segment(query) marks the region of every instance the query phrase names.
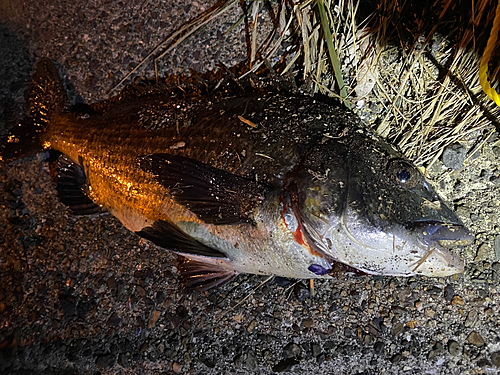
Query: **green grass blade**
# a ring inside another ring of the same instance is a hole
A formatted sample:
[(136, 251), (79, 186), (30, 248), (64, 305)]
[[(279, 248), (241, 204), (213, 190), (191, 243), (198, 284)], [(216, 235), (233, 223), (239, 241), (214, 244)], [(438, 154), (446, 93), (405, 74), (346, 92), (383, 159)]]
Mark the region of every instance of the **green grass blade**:
[(322, 0), (317, 0), (316, 2), (317, 4), (322, 26), (324, 32), (328, 50), (331, 63), (333, 67), (336, 80), (340, 90), (340, 95), (343, 100), (344, 105), (351, 110), (351, 104), (346, 100), (347, 96), (347, 91), (343, 79), (340, 66), (338, 55), (333, 43), (333, 39), (324, 5)]

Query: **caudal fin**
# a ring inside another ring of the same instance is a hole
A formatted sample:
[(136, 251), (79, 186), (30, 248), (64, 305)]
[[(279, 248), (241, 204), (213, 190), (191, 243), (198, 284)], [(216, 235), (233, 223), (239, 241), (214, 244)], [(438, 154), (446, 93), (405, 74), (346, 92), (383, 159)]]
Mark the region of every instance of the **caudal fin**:
[(34, 73), (32, 77), (32, 81), (30, 93), (30, 116), (24, 120), (17, 126), (12, 129), (5, 140), (1, 140), (0, 151), (0, 160), (7, 161), (14, 160), (42, 150), (42, 136), (46, 129), (51, 116), (54, 111), (68, 107), (68, 100), (58, 73), (56, 68), (51, 60), (47, 58), (42, 58), (38, 62)]

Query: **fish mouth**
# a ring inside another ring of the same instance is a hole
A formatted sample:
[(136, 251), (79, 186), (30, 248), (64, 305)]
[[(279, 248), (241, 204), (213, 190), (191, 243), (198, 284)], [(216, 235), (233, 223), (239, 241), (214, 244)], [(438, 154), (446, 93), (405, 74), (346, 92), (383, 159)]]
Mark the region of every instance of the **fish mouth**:
[[(439, 222), (420, 222), (413, 227), (417, 235), (421, 248), (428, 249), (426, 255), (415, 265), (414, 272), (429, 276), (448, 276), (456, 273), (460, 273), (464, 272), (464, 264), (462, 259), (456, 254), (449, 250), (450, 247), (467, 245), (473, 242), (474, 236), (462, 225), (441, 223)], [(437, 267), (430, 265), (443, 265)]]
[(417, 234), (422, 245), (427, 246), (431, 246), (437, 243), (442, 246), (447, 248), (455, 246), (462, 246), (471, 244), (474, 239), (474, 237), (467, 228), (462, 225), (441, 223), (439, 222), (419, 222), (414, 225), (414, 229)]
[(456, 245), (465, 245), (473, 242), (473, 237), (467, 229), (459, 223), (452, 224), (433, 221), (417, 222), (410, 228), (396, 225), (387, 231), (383, 230), (369, 230), (358, 220), (352, 220), (348, 223), (348, 215), (344, 215), (340, 222), (340, 226), (349, 239), (349, 246), (345, 252), (337, 253), (338, 261), (354, 267), (368, 274), (394, 276), (405, 276), (420, 275), (432, 277), (445, 277), (464, 272), (464, 263), (459, 254), (447, 248)]

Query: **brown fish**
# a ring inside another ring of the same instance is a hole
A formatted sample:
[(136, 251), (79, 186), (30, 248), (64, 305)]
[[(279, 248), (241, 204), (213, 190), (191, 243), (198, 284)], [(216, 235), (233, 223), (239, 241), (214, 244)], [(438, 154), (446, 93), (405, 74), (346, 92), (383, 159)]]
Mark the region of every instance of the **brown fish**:
[(470, 243), (471, 236), (456, 215), (450, 210), (415, 166), (384, 141), (370, 132), (355, 114), (310, 97), (271, 90), (251, 90), (234, 94), (224, 88), (202, 95), (197, 90), (180, 95), (167, 88), (146, 85), (142, 90), (136, 86), (107, 101), (70, 110), (53, 62), (43, 58), (35, 72), (31, 101), (32, 113), (31, 136), (12, 134), (10, 139), (32, 147), (43, 142), (47, 148), (59, 152), (57, 180), (60, 199), (76, 214), (89, 214), (105, 208), (119, 219), (128, 229), (164, 248), (188, 258), (181, 268), (188, 286), (206, 289), (224, 283), (240, 272), (298, 278), (330, 277), (335, 265), (342, 264), (369, 274), (403, 276), (417, 275), (445, 276), (463, 272), (463, 261), (442, 243)]

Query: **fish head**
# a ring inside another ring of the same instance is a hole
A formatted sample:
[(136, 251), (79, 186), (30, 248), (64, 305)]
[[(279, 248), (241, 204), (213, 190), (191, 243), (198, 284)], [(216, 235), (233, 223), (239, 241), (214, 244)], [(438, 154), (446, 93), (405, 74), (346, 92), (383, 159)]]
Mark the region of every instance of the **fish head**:
[(310, 246), (328, 257), (369, 274), (400, 276), (409, 276), (419, 274), (429, 276), (446, 276), (463, 272), (464, 266), (460, 257), (448, 248), (452, 246), (470, 244), (473, 237), (458, 217), (443, 201), (429, 182), (415, 165), (382, 140), (365, 133), (359, 133), (341, 141), (330, 139), (314, 148), (305, 158), (295, 173), (294, 183), (289, 185), (295, 190), (295, 213)]

